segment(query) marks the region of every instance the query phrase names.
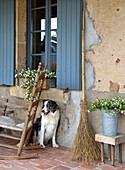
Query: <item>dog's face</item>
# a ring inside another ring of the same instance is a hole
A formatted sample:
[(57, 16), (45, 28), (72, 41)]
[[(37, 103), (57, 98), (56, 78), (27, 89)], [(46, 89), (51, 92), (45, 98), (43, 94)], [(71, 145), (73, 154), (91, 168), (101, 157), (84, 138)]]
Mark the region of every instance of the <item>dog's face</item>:
[(55, 101), (51, 100), (43, 100), (43, 105), (42, 112), (47, 115), (50, 111), (54, 113), (57, 109), (58, 107), (57, 103)]

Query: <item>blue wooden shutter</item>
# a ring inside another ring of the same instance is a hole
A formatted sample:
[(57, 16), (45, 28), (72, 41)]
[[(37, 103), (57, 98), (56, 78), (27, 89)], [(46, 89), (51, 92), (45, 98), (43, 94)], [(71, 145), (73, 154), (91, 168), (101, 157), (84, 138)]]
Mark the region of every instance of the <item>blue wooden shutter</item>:
[(13, 85), (14, 83), (14, 0), (0, 0), (0, 85)]
[(82, 77), (81, 74), (82, 54), (82, 0), (58, 0), (57, 3), (57, 16), (58, 20), (57, 45), (57, 88), (61, 88), (63, 89), (67, 88), (77, 90), (81, 90), (81, 81)]

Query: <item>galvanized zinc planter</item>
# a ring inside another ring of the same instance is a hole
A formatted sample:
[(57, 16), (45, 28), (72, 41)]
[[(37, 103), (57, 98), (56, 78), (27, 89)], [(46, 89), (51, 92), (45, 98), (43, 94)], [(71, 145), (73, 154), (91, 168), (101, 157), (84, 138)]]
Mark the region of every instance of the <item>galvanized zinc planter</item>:
[[(107, 113), (104, 109), (101, 109), (102, 119), (103, 133), (106, 137), (107, 136), (112, 137), (117, 135), (118, 123), (119, 114), (111, 114)], [(110, 110), (110, 112), (115, 112), (112, 110)]]
[(97, 102), (91, 102), (91, 106), (89, 110), (88, 111), (88, 112), (92, 112), (97, 110), (97, 109), (101, 110), (102, 116), (103, 132), (104, 135), (107, 136), (111, 136), (109, 137), (116, 136), (117, 134), (118, 121), (119, 113), (125, 114), (125, 99), (121, 99), (120, 96), (115, 96), (114, 98), (108, 99), (105, 98), (101, 99), (97, 98), (96, 101)]

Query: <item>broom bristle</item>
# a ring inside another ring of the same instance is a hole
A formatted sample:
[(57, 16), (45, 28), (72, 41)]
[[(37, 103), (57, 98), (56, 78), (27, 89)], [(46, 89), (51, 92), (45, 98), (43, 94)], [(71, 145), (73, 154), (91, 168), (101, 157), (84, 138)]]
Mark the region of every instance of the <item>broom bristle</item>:
[(76, 137), (74, 142), (71, 155), (71, 159), (72, 161), (83, 160), (87, 161), (100, 160), (100, 156), (101, 156), (100, 152), (100, 148), (97, 142), (96, 143), (94, 137), (88, 118), (87, 106), (86, 102), (85, 102), (81, 100), (80, 109), (80, 120), (79, 125), (77, 131)]

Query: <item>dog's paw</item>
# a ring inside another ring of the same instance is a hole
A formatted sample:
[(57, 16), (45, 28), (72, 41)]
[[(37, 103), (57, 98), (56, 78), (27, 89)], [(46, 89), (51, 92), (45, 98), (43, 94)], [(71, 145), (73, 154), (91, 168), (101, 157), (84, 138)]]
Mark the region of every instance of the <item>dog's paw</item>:
[(53, 147), (58, 148), (59, 146), (60, 145), (54, 144), (53, 143)]
[(43, 144), (39, 144), (43, 147), (41, 148), (43, 148), (47, 147)]

